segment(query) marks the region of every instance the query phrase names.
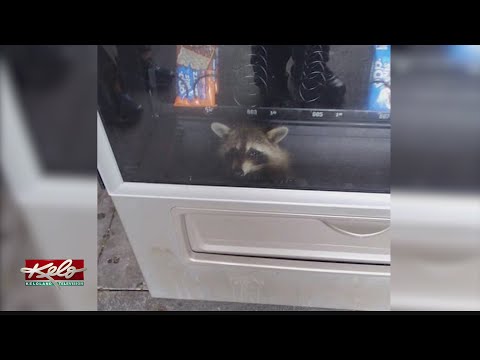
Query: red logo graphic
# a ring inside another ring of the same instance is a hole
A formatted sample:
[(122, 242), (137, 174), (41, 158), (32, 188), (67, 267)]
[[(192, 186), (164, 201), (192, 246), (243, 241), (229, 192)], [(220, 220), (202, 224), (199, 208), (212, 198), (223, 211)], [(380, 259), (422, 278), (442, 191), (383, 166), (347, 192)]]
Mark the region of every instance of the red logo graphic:
[(25, 286), (54, 286), (60, 289), (60, 286), (84, 286), (84, 271), (86, 270), (83, 259), (48, 260), (28, 259), (25, 262), (25, 267), (21, 268), (20, 271), (25, 274)]
[(25, 280), (46, 280), (45, 274), (50, 275), (47, 277), (57, 281), (67, 279), (72, 281), (77, 280), (84, 280), (84, 259), (61, 259), (49, 260), (29, 259), (25, 261), (25, 268), (32, 271), (25, 271)]

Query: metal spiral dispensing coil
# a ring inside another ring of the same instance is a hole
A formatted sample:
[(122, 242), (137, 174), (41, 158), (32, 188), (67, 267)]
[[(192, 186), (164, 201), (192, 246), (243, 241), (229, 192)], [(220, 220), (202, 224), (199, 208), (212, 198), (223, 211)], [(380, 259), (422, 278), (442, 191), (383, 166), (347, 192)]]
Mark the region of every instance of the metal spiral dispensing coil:
[(251, 50), (242, 56), (240, 66), (234, 70), (233, 97), (236, 104), (242, 106), (257, 106), (268, 93), (269, 76), (268, 71), (268, 56), (267, 51), (264, 46), (260, 45), (248, 46)]
[(307, 45), (305, 52), (305, 58), (298, 86), (298, 94), (303, 103), (310, 103), (320, 100), (325, 91), (327, 81), (326, 74), (326, 55), (322, 45)]

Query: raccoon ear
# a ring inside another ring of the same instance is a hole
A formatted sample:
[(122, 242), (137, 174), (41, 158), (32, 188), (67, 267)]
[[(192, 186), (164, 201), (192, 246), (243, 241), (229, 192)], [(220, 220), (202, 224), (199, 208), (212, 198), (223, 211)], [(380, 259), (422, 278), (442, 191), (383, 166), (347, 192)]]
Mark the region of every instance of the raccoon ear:
[(211, 128), (212, 130), (218, 137), (223, 138), (229, 133), (231, 129), (227, 126), (221, 123), (215, 122), (211, 124)]
[(289, 131), (287, 127), (281, 126), (283, 127), (278, 127), (271, 130), (266, 133), (267, 138), (272, 142), (276, 144), (277, 143), (278, 143), (286, 137)]

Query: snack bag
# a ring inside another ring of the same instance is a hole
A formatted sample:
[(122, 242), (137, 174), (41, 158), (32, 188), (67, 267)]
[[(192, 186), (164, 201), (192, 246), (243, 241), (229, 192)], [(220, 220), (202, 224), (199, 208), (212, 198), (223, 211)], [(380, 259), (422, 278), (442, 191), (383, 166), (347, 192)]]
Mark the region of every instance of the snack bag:
[(193, 100), (193, 91), (192, 93), (194, 79), (193, 78), (193, 72), (191, 68), (183, 66), (177, 66), (177, 96), (182, 100)]
[(370, 90), (368, 104), (369, 110), (378, 111), (391, 111), (391, 75), (390, 73), (391, 45), (375, 45), (375, 50), (374, 61), (371, 72), (370, 81)]
[(200, 107), (211, 107), (216, 106), (216, 95), (218, 92), (217, 80), (218, 60), (218, 46), (212, 45), (177, 45), (177, 95), (173, 106)]

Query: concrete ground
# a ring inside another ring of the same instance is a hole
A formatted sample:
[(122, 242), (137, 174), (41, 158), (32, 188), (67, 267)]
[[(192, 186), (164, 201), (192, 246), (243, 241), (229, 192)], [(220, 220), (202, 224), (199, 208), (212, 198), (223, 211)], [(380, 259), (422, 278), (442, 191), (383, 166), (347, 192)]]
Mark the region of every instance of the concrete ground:
[(275, 311), (322, 310), (316, 308), (238, 303), (152, 298), (149, 292), (118, 215), (107, 192), (99, 187), (98, 200), (98, 310), (103, 311), (117, 310), (121, 311), (126, 310), (134, 311), (138, 310), (159, 311)]

